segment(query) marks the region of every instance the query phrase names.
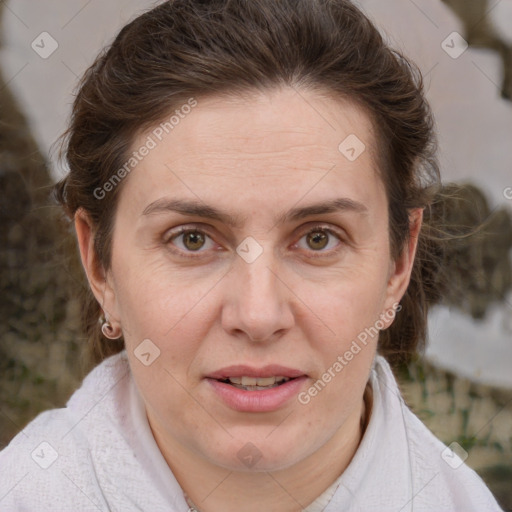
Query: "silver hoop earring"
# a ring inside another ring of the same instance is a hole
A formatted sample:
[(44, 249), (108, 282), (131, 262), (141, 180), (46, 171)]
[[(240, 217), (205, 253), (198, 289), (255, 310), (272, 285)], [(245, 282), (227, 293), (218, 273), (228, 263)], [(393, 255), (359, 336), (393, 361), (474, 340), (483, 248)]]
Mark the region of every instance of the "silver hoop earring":
[(113, 326), (111, 322), (107, 319), (102, 320), (101, 330), (102, 332), (105, 337), (111, 339), (115, 340), (120, 338), (122, 334), (121, 330), (118, 326), (117, 328)]

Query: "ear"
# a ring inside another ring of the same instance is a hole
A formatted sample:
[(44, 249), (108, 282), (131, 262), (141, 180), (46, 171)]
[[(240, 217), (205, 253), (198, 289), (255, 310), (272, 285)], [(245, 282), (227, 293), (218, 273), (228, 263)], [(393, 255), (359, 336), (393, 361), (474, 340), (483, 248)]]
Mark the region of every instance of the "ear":
[[(405, 293), (409, 284), (418, 243), (418, 239), (422, 224), (423, 218), (423, 208), (417, 208), (409, 211), (409, 237), (408, 242), (397, 259), (391, 263), (388, 281), (385, 305), (385, 311), (392, 310), (394, 305), (398, 304)], [(392, 319), (386, 327), (392, 324)]]
[(86, 273), (89, 285), (96, 299), (111, 321), (117, 321), (117, 312), (114, 289), (106, 271), (100, 262), (94, 246), (95, 236), (95, 231), (94, 226), (88, 214), (84, 209), (80, 208), (75, 215), (74, 221), (82, 264)]

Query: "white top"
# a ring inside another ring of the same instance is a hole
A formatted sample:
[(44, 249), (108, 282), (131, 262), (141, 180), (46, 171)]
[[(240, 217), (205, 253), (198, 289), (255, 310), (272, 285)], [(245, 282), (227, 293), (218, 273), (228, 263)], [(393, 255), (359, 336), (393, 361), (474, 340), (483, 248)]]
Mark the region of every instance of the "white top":
[[(147, 421), (144, 406), (130, 373), (126, 352), (106, 359), (85, 378), (81, 388), (72, 395), (66, 407), (41, 413), (0, 452), (0, 511), (13, 512), (29, 511), (48, 512), (116, 511), (187, 512), (188, 508), (182, 490), (158, 448)], [(480, 477), (439, 441), (405, 405), (389, 366), (384, 358), (377, 356), (370, 377), (373, 390), (373, 406), (369, 424), (355, 456), (340, 478), (306, 510), (312, 512), (360, 511), (365, 512), (495, 512), (502, 511)]]

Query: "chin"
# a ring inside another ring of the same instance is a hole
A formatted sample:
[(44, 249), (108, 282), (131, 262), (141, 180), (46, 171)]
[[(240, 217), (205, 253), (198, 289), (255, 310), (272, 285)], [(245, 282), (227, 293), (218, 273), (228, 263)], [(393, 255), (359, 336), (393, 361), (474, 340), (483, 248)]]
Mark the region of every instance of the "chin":
[(308, 445), (301, 443), (300, 439), (306, 437), (293, 434), (288, 430), (282, 431), (280, 435), (270, 432), (277, 427), (270, 428), (266, 425), (265, 429), (256, 430), (252, 428), (242, 432), (241, 429), (227, 444), (224, 435), (222, 442), (216, 443), (216, 449), (212, 454), (212, 444), (205, 445), (205, 453), (212, 463), (229, 471), (244, 472), (272, 472), (286, 469), (306, 458), (316, 449), (311, 443), (311, 431), (307, 437)]

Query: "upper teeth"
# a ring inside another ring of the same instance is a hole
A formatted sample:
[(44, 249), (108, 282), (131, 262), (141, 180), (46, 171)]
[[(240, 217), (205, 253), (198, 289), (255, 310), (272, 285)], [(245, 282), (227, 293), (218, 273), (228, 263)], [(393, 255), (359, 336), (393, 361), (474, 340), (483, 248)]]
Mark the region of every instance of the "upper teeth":
[(232, 377), (227, 379), (232, 383), (246, 386), (268, 386), (273, 385), (277, 382), (287, 381), (291, 379), (282, 376), (278, 376), (262, 378), (243, 376), (241, 377)]

